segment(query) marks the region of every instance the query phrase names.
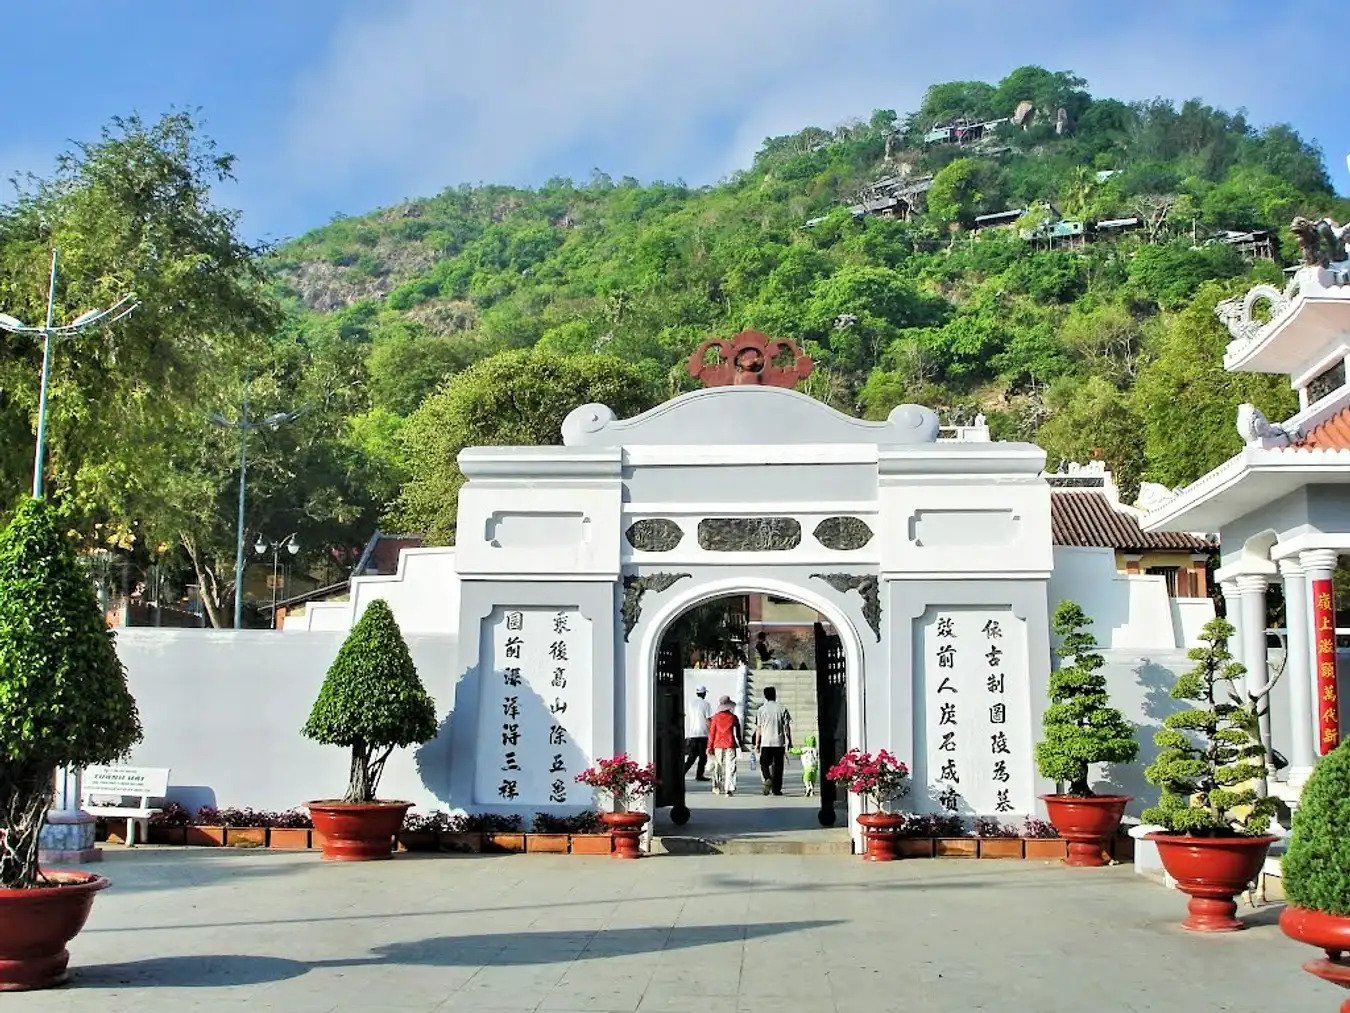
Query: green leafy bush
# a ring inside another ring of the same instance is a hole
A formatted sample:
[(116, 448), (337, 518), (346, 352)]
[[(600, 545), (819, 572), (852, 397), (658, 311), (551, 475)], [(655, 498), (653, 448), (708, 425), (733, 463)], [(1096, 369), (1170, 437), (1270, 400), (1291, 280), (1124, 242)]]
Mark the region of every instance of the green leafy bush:
[(1052, 628), (1062, 639), (1056, 653), (1062, 658), (1073, 660), (1050, 675), (1049, 693), (1052, 702), (1043, 715), (1044, 740), (1036, 744), (1036, 761), (1042, 776), (1067, 784), (1067, 793), (1076, 796), (1093, 796), (1088, 780), (1089, 765), (1102, 762), (1127, 763), (1135, 759), (1139, 750), (1132, 728), (1121, 713), (1109, 705), (1105, 678), (1099, 671), (1104, 663), (1094, 636), (1087, 630), (1090, 620), (1078, 604), (1062, 600), (1053, 614)]
[(424, 689), (395, 618), (384, 600), (373, 601), (348, 635), (329, 671), (301, 734), (318, 742), (351, 747), (350, 783), (343, 802), (372, 803), (385, 763), (395, 748), (426, 742), (437, 733), (434, 703)]
[(59, 529), (51, 506), (42, 500), (29, 500), (21, 504), (0, 538), (0, 805), (0, 888), (22, 888), (38, 882), (37, 851), (42, 821), (53, 800), (55, 767), (79, 767), (115, 761), (142, 738), (136, 706), (92, 587)]
[[(1260, 798), (1250, 783), (1266, 774), (1263, 748), (1246, 729), (1255, 725), (1251, 707), (1237, 702), (1240, 698), (1230, 685), (1245, 675), (1245, 667), (1233, 661), (1226, 646), (1235, 629), (1223, 619), (1213, 619), (1203, 627), (1202, 645), (1187, 652), (1197, 667), (1179, 677), (1170, 694), (1175, 699), (1196, 701), (1199, 705), (1167, 716), (1154, 738), (1161, 751), (1144, 773), (1149, 782), (1162, 788), (1158, 804), (1143, 811), (1142, 818), (1174, 832), (1206, 836), (1256, 835), (1265, 831), (1275, 810), (1275, 798)], [(1224, 684), (1229, 684), (1226, 702), (1219, 697)]]
[(1304, 787), (1299, 805), (1294, 813), (1292, 838), (1282, 862), (1282, 882), (1287, 899), (1301, 907), (1350, 918), (1350, 739), (1346, 741), (1321, 759)]

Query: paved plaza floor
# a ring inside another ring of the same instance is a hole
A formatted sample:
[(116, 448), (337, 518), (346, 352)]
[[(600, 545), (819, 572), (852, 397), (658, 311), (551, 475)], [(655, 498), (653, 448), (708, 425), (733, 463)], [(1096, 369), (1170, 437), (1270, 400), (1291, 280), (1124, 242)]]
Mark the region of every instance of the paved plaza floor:
[(0, 997), (5, 1011), (363, 1010), (808, 1011), (1211, 1011), (1300, 1013), (1334, 1009), (1340, 996), (1299, 969), (1312, 953), (1278, 933), (1276, 905), (1244, 911), (1252, 929), (1223, 937), (1197, 937), (1178, 929), (1184, 899), (1123, 867), (1079, 871), (1041, 863), (939, 860), (870, 864), (851, 858), (766, 856), (653, 857), (637, 862), (566, 856), (403, 856), (392, 862), (333, 865), (305, 853), (109, 848), (102, 870), (115, 884), (98, 898), (89, 925), (71, 946), (75, 977), (65, 989)]

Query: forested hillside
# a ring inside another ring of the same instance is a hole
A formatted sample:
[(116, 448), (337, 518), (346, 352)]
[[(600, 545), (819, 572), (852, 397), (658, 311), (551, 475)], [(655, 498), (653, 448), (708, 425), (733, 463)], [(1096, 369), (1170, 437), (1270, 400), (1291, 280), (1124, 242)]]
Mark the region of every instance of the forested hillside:
[[(1196, 476), (1233, 449), (1232, 405), (1251, 397), (1277, 417), (1294, 402), (1277, 380), (1227, 378), (1217, 368), (1224, 336), (1210, 313), (1216, 297), (1259, 280), (1278, 281), (1294, 249), (1286, 228), (1295, 214), (1322, 215), (1344, 206), (1330, 186), (1320, 152), (1284, 125), (1257, 129), (1242, 117), (1194, 101), (1129, 104), (1090, 96), (1073, 74), (1026, 67), (997, 83), (953, 82), (930, 87), (921, 108), (907, 117), (880, 109), (864, 120), (767, 139), (751, 166), (715, 187), (614, 180), (597, 171), (585, 184), (557, 178), (536, 190), (467, 186), (318, 229), (276, 252), (271, 268), (303, 334), (362, 343), (367, 349), (371, 419), (393, 427), (448, 375), (496, 351), (531, 347), (567, 355), (601, 352), (646, 364), (667, 377), (669, 393), (689, 383), (679, 366), (700, 338), (751, 327), (804, 341), (820, 365), (809, 392), (847, 411), (878, 419), (903, 400), (928, 403), (954, 422), (983, 410), (999, 436), (1039, 440), (1056, 460), (1102, 455), (1131, 487), (1144, 475), (1174, 485)], [(907, 220), (849, 212), (877, 178), (930, 176), (925, 208)], [(1138, 218), (1139, 226), (1065, 250), (1021, 237), (1056, 214), (1080, 222)], [(1278, 261), (1248, 259), (1215, 237), (1225, 230), (1278, 229)], [(922, 140), (934, 126), (1013, 117), (968, 143)], [(1014, 228), (972, 235), (979, 214), (1029, 208)]]
[[(154, 572), (200, 588), (213, 622), (226, 621), (233, 588), (239, 431), (208, 424), (213, 412), (238, 421), (247, 402), (252, 419), (300, 409), (293, 423), (250, 435), (246, 542), (298, 532), (302, 564), (320, 579), (344, 576), (377, 524), (452, 539), (459, 478), (453, 458), (462, 445), (556, 440), (562, 415), (578, 402), (601, 399), (629, 415), (689, 386), (682, 363), (699, 340), (751, 327), (804, 342), (819, 365), (806, 390), (844, 411), (880, 419), (898, 402), (925, 402), (955, 424), (983, 411), (999, 437), (1037, 440), (1057, 463), (1104, 457), (1129, 493), (1144, 478), (1178, 486), (1235, 451), (1234, 406), (1245, 399), (1281, 419), (1295, 403), (1280, 377), (1228, 376), (1219, 365), (1227, 336), (1213, 315), (1214, 302), (1259, 280), (1279, 282), (1295, 248), (1287, 226), (1296, 214), (1345, 220), (1350, 204), (1333, 192), (1320, 152), (1285, 125), (1259, 127), (1199, 101), (1130, 104), (1090, 96), (1078, 77), (1028, 66), (999, 81), (935, 84), (916, 112), (876, 111), (863, 120), (766, 139), (751, 165), (712, 187), (612, 179), (597, 170), (585, 183), (555, 178), (536, 190), (467, 185), (327, 225), (269, 252), (240, 241), (237, 214), (211, 204), (212, 186), (234, 170), (187, 115), (114, 122), (99, 141), (74, 147), (51, 178), (22, 181), (18, 200), (0, 210), (0, 308), (27, 321), (42, 319), (50, 247), (62, 248), (56, 316), (65, 321), (134, 289), (142, 308), (114, 328), (58, 349), (53, 374), (47, 483), (77, 536), (103, 560), (120, 560), (129, 587)], [(13, 504), (28, 488), (41, 344), (18, 339), (0, 344), (0, 478)]]

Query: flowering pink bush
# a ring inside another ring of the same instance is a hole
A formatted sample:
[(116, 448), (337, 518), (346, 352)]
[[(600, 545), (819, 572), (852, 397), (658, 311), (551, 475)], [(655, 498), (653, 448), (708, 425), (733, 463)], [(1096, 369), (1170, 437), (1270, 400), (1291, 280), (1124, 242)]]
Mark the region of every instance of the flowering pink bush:
[(848, 751), (826, 774), (827, 778), (842, 785), (850, 792), (872, 798), (883, 811), (888, 804), (908, 794), (910, 788), (908, 767), (887, 750), (880, 750), (874, 755), (855, 748)]
[(576, 782), (585, 784), (610, 797), (617, 811), (626, 809), (632, 800), (651, 794), (657, 785), (656, 773), (653, 765), (640, 766), (625, 753), (612, 758), (600, 760), (576, 776)]

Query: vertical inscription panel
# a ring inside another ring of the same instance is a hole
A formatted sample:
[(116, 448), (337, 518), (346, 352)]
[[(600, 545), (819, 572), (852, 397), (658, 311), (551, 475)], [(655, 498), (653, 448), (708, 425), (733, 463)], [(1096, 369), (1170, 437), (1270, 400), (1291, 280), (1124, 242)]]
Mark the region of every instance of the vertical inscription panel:
[(485, 805), (534, 806), (590, 805), (591, 791), (575, 782), (575, 776), (589, 764), (592, 740), (592, 625), (575, 606), (500, 606), (482, 620), (480, 668), (481, 685), (474, 792), (475, 802)]
[(921, 701), (926, 785), (915, 785), (925, 809), (971, 816), (993, 816), (1010, 821), (1035, 809), (1025, 624), (1006, 607), (961, 606), (931, 606), (916, 623), (917, 701)]

